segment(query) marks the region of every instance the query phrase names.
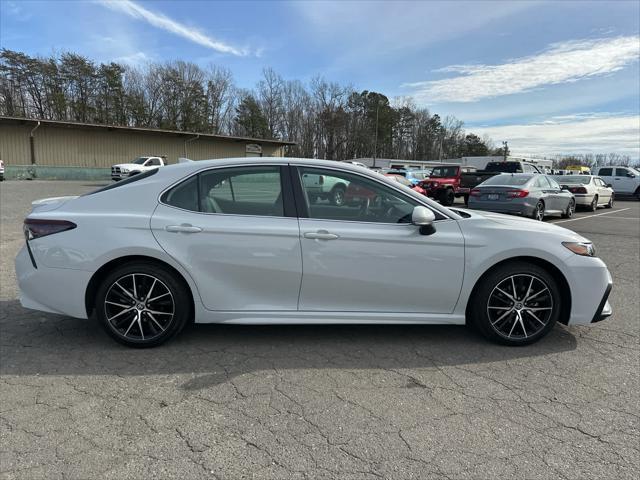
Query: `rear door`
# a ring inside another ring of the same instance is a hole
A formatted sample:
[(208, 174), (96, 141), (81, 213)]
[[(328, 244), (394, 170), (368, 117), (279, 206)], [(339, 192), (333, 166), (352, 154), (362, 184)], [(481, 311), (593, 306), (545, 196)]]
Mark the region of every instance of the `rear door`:
[(187, 178), (164, 193), (151, 221), (152, 232), (163, 249), (188, 271), (196, 283), (205, 308), (218, 311), (283, 310), (296, 310), (302, 274), (302, 265), (298, 221), (296, 217), (288, 171), (288, 167), (279, 165), (251, 165), (238, 167), (213, 168)]
[[(354, 173), (326, 168), (298, 167), (297, 183), (299, 203), (302, 207), (300, 222), (304, 274), (300, 292), (299, 309), (305, 311), (450, 313), (456, 304), (463, 278), (464, 258), (464, 240), (457, 222), (437, 212), (436, 231), (433, 235), (421, 235), (418, 227), (409, 223), (413, 209), (419, 202), (388, 185)], [(349, 184), (351, 191), (342, 205), (308, 202), (309, 193), (300, 180), (305, 175), (319, 175), (334, 176)]]

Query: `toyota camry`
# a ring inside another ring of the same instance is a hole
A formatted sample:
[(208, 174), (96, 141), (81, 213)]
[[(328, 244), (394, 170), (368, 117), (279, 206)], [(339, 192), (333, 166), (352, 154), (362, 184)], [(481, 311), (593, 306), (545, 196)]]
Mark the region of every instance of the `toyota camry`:
[[(81, 196), (37, 200), (24, 222), (25, 244), (15, 260), (22, 306), (84, 319), (95, 316), (112, 338), (131, 347), (154, 347), (177, 335), (188, 322), (243, 324), (469, 324), (491, 340), (508, 345), (527, 345), (545, 336), (555, 324), (584, 325), (599, 321), (612, 314), (607, 300), (612, 284), (611, 276), (589, 240), (558, 226), (499, 214), (444, 207), (393, 180), (357, 166), (331, 161), (282, 158), (242, 158), (182, 163), (150, 171)], [(327, 199), (310, 201), (304, 176), (333, 178), (369, 193), (338, 204)]]

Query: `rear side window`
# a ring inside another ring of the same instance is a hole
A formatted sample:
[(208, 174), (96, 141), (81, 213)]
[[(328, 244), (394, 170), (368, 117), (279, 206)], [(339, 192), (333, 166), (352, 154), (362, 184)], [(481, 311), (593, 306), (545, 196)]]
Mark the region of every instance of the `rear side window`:
[(115, 182), (111, 184), (86, 194), (83, 196), (90, 195), (99, 193), (123, 186), (142, 180), (151, 176), (157, 173), (159, 169), (153, 169), (133, 176), (121, 181)]
[(612, 168), (601, 168), (599, 172), (599, 175), (604, 176), (612, 176)]
[(168, 205), (196, 212), (238, 215), (284, 216), (284, 206), (280, 170), (279, 166), (259, 166), (257, 167), (239, 167), (209, 170), (193, 176), (169, 190), (162, 196), (161, 201)]

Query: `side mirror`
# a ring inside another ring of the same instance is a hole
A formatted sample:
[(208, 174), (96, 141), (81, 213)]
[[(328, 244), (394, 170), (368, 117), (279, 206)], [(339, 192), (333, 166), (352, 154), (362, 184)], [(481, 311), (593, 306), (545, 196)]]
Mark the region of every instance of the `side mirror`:
[(627, 177), (634, 178), (636, 177), (636, 175), (632, 173), (627, 173)]
[(435, 214), (429, 209), (423, 206), (417, 206), (413, 208), (412, 217), (412, 223), (420, 228), (420, 233), (423, 235), (430, 235), (435, 233), (435, 227), (432, 225), (435, 220)]
[(610, 188), (613, 188), (613, 185), (611, 183), (607, 183), (606, 186)]
[(561, 188), (561, 190), (565, 191), (569, 191), (569, 187), (565, 185), (562, 185)]

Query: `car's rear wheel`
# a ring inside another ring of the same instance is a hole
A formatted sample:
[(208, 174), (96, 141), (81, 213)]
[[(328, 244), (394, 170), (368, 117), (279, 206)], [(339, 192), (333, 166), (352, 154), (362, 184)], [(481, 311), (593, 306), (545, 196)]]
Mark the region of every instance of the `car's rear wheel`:
[(543, 202), (539, 201), (534, 209), (533, 213), (532, 214), (532, 218), (539, 221), (543, 221), (544, 220), (545, 212), (545, 206)]
[(589, 207), (590, 212), (591, 211), (595, 211), (597, 210), (598, 202), (598, 195), (594, 195), (594, 197)]
[(537, 265), (524, 262), (512, 262), (499, 267), (482, 279), (471, 301), (470, 320), (485, 337), (498, 343), (515, 346), (531, 344), (543, 337), (551, 330), (559, 317), (561, 309), (561, 295), (556, 281), (547, 271)]
[(570, 218), (572, 217), (574, 212), (575, 212), (575, 200), (571, 199), (565, 211), (562, 215), (563, 218)]
[(612, 193), (609, 201), (605, 206), (605, 208), (612, 209), (614, 205), (614, 194)]
[(117, 341), (127, 346), (140, 348), (157, 346), (168, 340), (181, 331), (190, 316), (190, 298), (184, 284), (166, 269), (150, 262), (137, 262), (117, 268), (106, 276), (98, 289), (96, 300), (96, 311), (98, 319), (107, 332)]

